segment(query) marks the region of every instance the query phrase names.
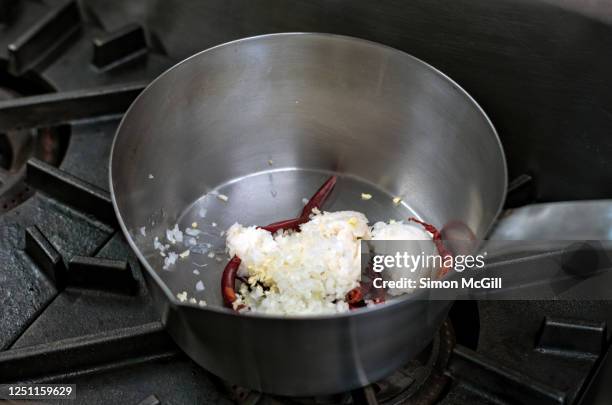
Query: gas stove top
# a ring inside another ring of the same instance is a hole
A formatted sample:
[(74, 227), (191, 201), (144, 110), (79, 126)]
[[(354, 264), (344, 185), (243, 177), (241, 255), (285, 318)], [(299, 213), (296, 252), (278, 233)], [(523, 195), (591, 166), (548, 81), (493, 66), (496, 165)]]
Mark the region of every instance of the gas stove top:
[[(352, 392), (319, 398), (279, 398), (231, 385), (200, 368), (175, 346), (160, 322), (140, 273), (140, 267), (117, 226), (108, 190), (108, 159), (113, 136), (122, 113), (148, 82), (180, 59), (189, 47), (159, 33), (170, 29), (160, 22), (164, 4), (142, 19), (143, 6), (127, 6), (123, 20), (103, 2), (51, 1), (0, 1), (0, 242), (0, 383), (27, 382), (77, 384), (77, 404), (184, 404), (207, 403), (281, 404), (516, 404), (574, 404), (593, 399), (605, 366), (610, 337), (606, 325), (612, 318), (612, 305), (608, 302), (457, 302), (447, 321), (423, 353), (387, 379)], [(507, 205), (518, 205), (538, 199), (533, 173), (520, 171), (521, 164), (515, 164), (516, 180)], [(228, 38), (220, 34), (201, 41), (199, 49)], [(222, 7), (218, 5), (198, 8), (200, 13)], [(275, 22), (271, 30), (284, 27)], [(239, 2), (231, 2), (234, 13)]]

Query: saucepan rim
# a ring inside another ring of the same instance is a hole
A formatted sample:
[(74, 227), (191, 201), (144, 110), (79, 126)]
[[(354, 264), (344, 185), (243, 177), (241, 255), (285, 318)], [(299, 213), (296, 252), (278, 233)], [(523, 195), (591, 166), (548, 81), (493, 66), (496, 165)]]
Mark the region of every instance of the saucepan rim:
[(170, 303), (177, 306), (206, 311), (212, 311), (222, 314), (242, 317), (307, 321), (324, 320), (353, 317), (387, 309), (411, 300), (418, 300), (420, 295), (426, 294), (428, 290), (423, 289), (414, 293), (401, 295), (381, 305), (360, 308), (342, 313), (317, 315), (275, 315), (259, 313), (242, 314), (222, 306), (212, 306), (198, 307), (188, 303), (180, 302), (148, 262), (132, 238), (124, 222), (118, 206), (113, 183), (113, 174), (112, 169), (117, 139), (126, 119), (141, 97), (145, 96), (149, 89), (175, 69), (194, 58), (220, 47), (229, 46), (237, 43), (264, 39), (269, 37), (292, 36), (308, 36), (339, 39), (354, 42), (360, 42), (386, 48), (393, 52), (400, 53), (412, 59), (446, 80), (474, 106), (484, 117), (498, 145), (503, 169), (503, 194), (498, 205), (496, 212), (486, 230), (485, 235), (490, 231), (501, 211), (506, 198), (507, 186), (507, 165), (504, 150), (498, 134), (492, 122), (482, 108), (467, 91), (447, 75), (431, 65), (408, 53), (384, 44), (356, 37), (328, 33), (306, 32), (283, 32), (246, 37), (217, 45), (196, 53), (172, 66), (157, 77), (137, 96), (123, 116), (117, 128), (111, 147), (109, 163), (109, 188), (113, 207), (120, 226), (131, 248), (136, 254), (141, 264), (161, 289)]

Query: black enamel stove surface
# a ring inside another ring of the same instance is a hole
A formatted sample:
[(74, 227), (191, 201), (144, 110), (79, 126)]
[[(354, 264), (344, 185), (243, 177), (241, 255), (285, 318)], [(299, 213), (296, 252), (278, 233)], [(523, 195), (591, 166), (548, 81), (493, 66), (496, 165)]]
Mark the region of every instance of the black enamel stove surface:
[(111, 29), (104, 26), (94, 11), (75, 1), (0, 1), (0, 382), (56, 382), (77, 384), (77, 404), (199, 404), (203, 403), (286, 404), (330, 403), (407, 404), (578, 404), (608, 347), (607, 323), (612, 316), (609, 303), (494, 302), (457, 304), (439, 334), (419, 357), (386, 380), (355, 391), (323, 398), (277, 398), (230, 385), (206, 372), (181, 353), (163, 329), (140, 275), (140, 268), (118, 229), (108, 194), (108, 155), (119, 117), (147, 82), (177, 61), (167, 56), (162, 40), (148, 32), (147, 27), (134, 23)]

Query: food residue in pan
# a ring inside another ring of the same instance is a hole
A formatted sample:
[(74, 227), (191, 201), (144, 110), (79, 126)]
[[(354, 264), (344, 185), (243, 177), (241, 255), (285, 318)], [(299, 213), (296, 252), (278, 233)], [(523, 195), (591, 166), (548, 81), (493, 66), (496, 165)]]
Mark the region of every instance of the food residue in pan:
[[(199, 239), (201, 235), (210, 236), (215, 236), (212, 233), (191, 227), (181, 230), (177, 223), (173, 227), (166, 230), (164, 242), (160, 241), (160, 237), (155, 237), (153, 241), (153, 249), (163, 258), (164, 262), (162, 269), (168, 271), (172, 271), (174, 267), (179, 260), (186, 260), (192, 252), (214, 258), (216, 254), (211, 250), (213, 246), (210, 242), (200, 241)], [(206, 264), (193, 263), (198, 267), (205, 267)], [(146, 235), (142, 233), (141, 227), (141, 234)]]
[(183, 291), (179, 293), (176, 296), (179, 301), (183, 303), (185, 302), (189, 302), (191, 304), (196, 304), (200, 306), (200, 307), (204, 307), (207, 306), (207, 302), (203, 299), (199, 299), (199, 300), (194, 297), (189, 297), (187, 291)]

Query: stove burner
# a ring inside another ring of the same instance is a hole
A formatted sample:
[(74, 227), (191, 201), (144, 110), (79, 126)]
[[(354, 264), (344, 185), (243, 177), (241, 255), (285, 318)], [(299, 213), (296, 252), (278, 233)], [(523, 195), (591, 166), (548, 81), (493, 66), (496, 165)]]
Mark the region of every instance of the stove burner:
[[(37, 129), (17, 129), (0, 132), (0, 214), (10, 210), (27, 199), (34, 192), (24, 183), (25, 173), (25, 165), (28, 159), (34, 157), (55, 166), (60, 164), (68, 144), (69, 126), (58, 126), (56, 127), (45, 127)], [(1, 63), (0, 68), (0, 102), (11, 100), (24, 96), (46, 93), (52, 90), (51, 86), (38, 77), (31, 74), (20, 77), (15, 77), (9, 74), (6, 68), (6, 63)]]
[(378, 382), (372, 384), (378, 404), (391, 404), (422, 405), (435, 403), (443, 393), (450, 379), (443, 374), (455, 344), (455, 335), (451, 322), (447, 318), (429, 346), (416, 358), (390, 376)]
[(388, 377), (369, 386), (350, 392), (320, 397), (298, 398), (290, 398), (267, 395), (226, 383), (223, 384), (235, 402), (245, 405), (279, 405), (283, 404), (308, 405), (347, 404), (345, 405), (370, 404), (426, 405), (435, 403), (443, 394), (449, 381), (448, 377), (443, 374), (455, 344), (455, 334), (451, 322), (447, 319), (431, 343), (414, 359)]

